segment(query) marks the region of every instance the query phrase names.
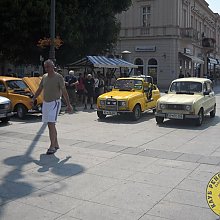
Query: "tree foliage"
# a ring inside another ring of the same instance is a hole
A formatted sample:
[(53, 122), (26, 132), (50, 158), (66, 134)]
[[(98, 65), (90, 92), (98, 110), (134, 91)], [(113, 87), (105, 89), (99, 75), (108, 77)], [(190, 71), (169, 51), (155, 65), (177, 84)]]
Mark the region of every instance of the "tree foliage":
[[(56, 36), (60, 36), (60, 37), (64, 44), (56, 51), (56, 58), (59, 63), (65, 63), (72, 62), (76, 59), (80, 58), (85, 55), (100, 54), (107, 49), (111, 49), (113, 45), (117, 40), (120, 26), (115, 17), (116, 14), (128, 9), (131, 4), (132, 0), (64, 0), (56, 0)], [(42, 55), (47, 59), (49, 47), (43, 49), (37, 46), (40, 39), (45, 39), (50, 37), (49, 31), (50, 15), (50, 0), (0, 0), (0, 31), (0, 47), (1, 57), (15, 63), (39, 63), (39, 56)]]

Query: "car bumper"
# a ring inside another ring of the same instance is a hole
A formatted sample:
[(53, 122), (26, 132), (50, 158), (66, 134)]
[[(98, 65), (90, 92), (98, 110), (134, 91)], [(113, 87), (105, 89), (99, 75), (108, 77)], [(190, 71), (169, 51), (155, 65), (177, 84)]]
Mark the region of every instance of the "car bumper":
[(9, 112), (1, 113), (0, 111), (0, 119), (3, 118), (11, 117), (15, 114), (13, 112)]
[[(155, 116), (160, 117), (171, 119), (196, 119), (200, 117), (197, 115), (191, 114), (187, 114), (171, 113), (157, 113), (156, 111)], [(179, 116), (181, 117), (176, 117)]]
[(97, 111), (101, 112), (106, 115), (116, 115), (124, 113), (132, 113), (132, 111), (126, 110), (120, 111), (116, 110), (118, 111), (113, 110), (109, 110), (97, 109)]

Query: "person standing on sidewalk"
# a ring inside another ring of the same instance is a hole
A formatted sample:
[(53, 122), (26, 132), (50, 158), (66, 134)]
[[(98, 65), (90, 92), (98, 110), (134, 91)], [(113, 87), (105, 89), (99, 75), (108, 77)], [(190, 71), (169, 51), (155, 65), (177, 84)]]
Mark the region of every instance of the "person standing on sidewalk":
[(70, 114), (73, 111), (72, 107), (70, 104), (69, 97), (67, 91), (65, 87), (64, 78), (58, 73), (54, 71), (54, 64), (52, 60), (46, 60), (44, 63), (44, 68), (47, 73), (43, 75), (42, 79), (38, 88), (33, 98), (32, 99), (32, 105), (36, 99), (40, 94), (43, 90), (43, 96), (44, 102), (43, 100), (42, 115), (42, 121), (48, 125), (50, 141), (50, 146), (46, 154), (54, 154), (59, 148), (59, 146), (57, 136), (57, 132), (55, 124), (61, 107), (61, 96), (63, 95), (64, 98), (67, 105), (67, 110)]
[(65, 83), (67, 91), (69, 96), (70, 102), (73, 107), (73, 110), (76, 111), (76, 104), (77, 100), (76, 93), (76, 87), (79, 83), (76, 77), (75, 78), (75, 74), (73, 70), (70, 70), (69, 73), (70, 74), (65, 77)]
[(84, 82), (85, 90), (85, 105), (84, 109), (87, 109), (87, 103), (89, 97), (90, 100), (90, 109), (94, 109), (93, 106), (94, 89), (94, 86), (95, 82), (91, 74), (88, 74)]

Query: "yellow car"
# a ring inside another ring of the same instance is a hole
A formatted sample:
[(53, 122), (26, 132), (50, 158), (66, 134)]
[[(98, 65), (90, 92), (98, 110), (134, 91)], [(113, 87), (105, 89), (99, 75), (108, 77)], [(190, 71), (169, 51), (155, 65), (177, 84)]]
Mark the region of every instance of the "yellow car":
[(31, 99), (36, 91), (40, 82), (40, 77), (24, 77), (23, 79), (19, 78), (3, 76), (0, 76), (0, 96), (6, 97), (7, 98), (11, 101), (12, 105), (13, 112), (16, 112), (18, 117), (19, 118), (23, 119), (29, 111), (30, 112), (40, 112), (43, 100), (42, 98), (42, 94), (39, 96), (34, 104), (34, 106), (32, 106), (31, 101)]
[(178, 120), (189, 119), (194, 120), (197, 126), (203, 125), (202, 124), (205, 114), (210, 114), (210, 117), (215, 117), (216, 109), (216, 101), (214, 92), (212, 88), (212, 84), (211, 80), (204, 78), (197, 78), (192, 77), (188, 78), (182, 78), (174, 80), (171, 84), (167, 93), (158, 100), (157, 103), (156, 113), (155, 114), (157, 124), (162, 124), (165, 118), (172, 119), (180, 119)]
[(111, 115), (130, 114), (134, 120), (140, 119), (142, 113), (150, 110), (154, 111), (156, 107), (156, 103), (160, 96), (160, 92), (156, 85), (147, 82), (142, 78), (128, 77), (130, 78), (118, 78), (111, 92), (104, 93), (98, 97), (97, 102), (97, 114), (100, 119), (104, 119), (107, 115)]

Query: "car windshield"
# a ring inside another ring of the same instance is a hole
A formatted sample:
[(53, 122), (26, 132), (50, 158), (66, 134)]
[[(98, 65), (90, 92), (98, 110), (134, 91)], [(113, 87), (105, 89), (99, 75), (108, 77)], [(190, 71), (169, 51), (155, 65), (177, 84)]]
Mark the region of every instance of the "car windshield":
[(24, 90), (28, 88), (26, 84), (21, 80), (9, 80), (11, 81), (7, 81), (6, 83), (9, 90)]
[(183, 93), (201, 93), (202, 91), (202, 83), (198, 82), (190, 82), (186, 81), (183, 81), (179, 82), (173, 82), (171, 86), (170, 87), (170, 92)]
[(125, 91), (129, 91), (133, 89), (137, 90), (141, 90), (143, 86), (142, 80), (134, 79), (119, 79), (121, 80), (117, 80), (114, 86), (114, 89), (125, 90)]

